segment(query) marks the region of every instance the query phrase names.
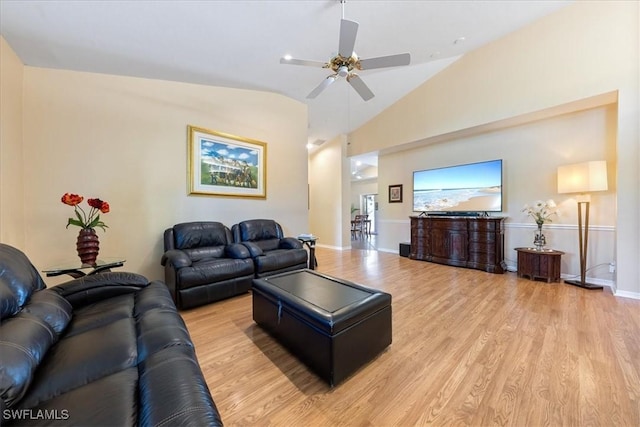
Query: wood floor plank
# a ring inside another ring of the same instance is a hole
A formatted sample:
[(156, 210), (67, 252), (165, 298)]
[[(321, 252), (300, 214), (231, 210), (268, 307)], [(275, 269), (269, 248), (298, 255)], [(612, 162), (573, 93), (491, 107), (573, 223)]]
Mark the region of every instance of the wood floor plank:
[(614, 297), (609, 290), (591, 291), (559, 283), (534, 282), (509, 273), (501, 275), (416, 261), (392, 254), (361, 250), (339, 251), (317, 247), (318, 271), (392, 293), (393, 342), (389, 348), (351, 377), (332, 389), (252, 321), (251, 293), (187, 311), (181, 312), (196, 346), (198, 358), (219, 411), (227, 426), (406, 426), (419, 425), (494, 426), (640, 426), (640, 301)]

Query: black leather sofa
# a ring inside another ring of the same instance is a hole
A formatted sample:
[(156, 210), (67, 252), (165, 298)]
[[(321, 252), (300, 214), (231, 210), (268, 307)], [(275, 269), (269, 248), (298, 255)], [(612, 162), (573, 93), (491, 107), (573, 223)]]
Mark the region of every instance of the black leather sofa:
[(164, 232), (164, 253), (161, 260), (165, 270), (165, 281), (174, 301), (179, 309), (185, 309), (209, 303), (247, 292), (251, 287), (254, 276), (254, 264), (248, 249), (240, 244), (234, 244), (230, 229), (219, 222), (189, 222), (175, 225)]
[(163, 282), (149, 282), (142, 276), (130, 273), (108, 272), (84, 277), (47, 289), (41, 277), (22, 251), (0, 243), (0, 385), (2, 426), (27, 425), (140, 426), (223, 425), (197, 361), (192, 340)]
[(279, 273), (307, 268), (308, 264), (308, 254), (298, 239), (284, 236), (282, 228), (276, 221), (268, 219), (253, 219), (240, 222), (232, 226), (233, 239), (237, 243), (241, 243), (247, 247), (254, 262), (256, 278), (264, 277)]

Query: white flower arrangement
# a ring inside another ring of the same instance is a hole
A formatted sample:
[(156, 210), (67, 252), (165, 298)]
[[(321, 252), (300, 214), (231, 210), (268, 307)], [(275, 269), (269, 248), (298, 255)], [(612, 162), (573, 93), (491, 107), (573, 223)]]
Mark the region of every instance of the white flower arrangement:
[(521, 212), (525, 212), (534, 219), (537, 224), (540, 225), (544, 224), (546, 222), (552, 222), (551, 216), (557, 215), (558, 211), (555, 202), (551, 199), (545, 201), (539, 200), (534, 202), (532, 206), (527, 205), (526, 203)]

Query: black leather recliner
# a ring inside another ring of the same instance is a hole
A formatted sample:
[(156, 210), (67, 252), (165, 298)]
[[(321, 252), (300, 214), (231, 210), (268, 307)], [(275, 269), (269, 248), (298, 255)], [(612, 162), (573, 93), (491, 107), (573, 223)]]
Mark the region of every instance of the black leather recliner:
[(276, 221), (267, 219), (254, 219), (241, 222), (232, 226), (233, 239), (237, 243), (242, 243), (249, 251), (254, 262), (256, 277), (264, 277), (283, 272), (307, 268), (308, 264), (308, 254), (298, 239), (284, 236), (282, 228)]
[(251, 287), (254, 274), (254, 265), (248, 249), (244, 245), (234, 243), (229, 228), (218, 222), (189, 222), (175, 225), (164, 232), (164, 253), (161, 262), (165, 269), (165, 281), (178, 308), (184, 309), (206, 304), (247, 292)]

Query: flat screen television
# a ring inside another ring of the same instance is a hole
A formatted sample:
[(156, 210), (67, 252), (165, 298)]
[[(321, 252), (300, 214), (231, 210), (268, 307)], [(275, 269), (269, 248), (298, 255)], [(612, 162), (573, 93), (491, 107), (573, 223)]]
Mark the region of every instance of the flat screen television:
[(425, 170), (413, 171), (413, 211), (418, 212), (451, 214), (490, 212), (502, 212), (502, 159)]

